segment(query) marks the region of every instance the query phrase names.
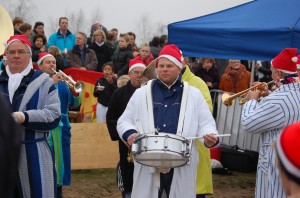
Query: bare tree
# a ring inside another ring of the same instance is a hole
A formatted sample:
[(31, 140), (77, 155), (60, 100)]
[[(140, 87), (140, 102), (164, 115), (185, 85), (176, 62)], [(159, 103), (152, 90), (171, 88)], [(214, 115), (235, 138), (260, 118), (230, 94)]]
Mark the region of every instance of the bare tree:
[(151, 26), (152, 27), (149, 17), (149, 14), (146, 13), (141, 16), (136, 24), (137, 24), (136, 29), (138, 34), (137, 43), (147, 43), (151, 38), (153, 34), (152, 30)]
[(98, 22), (102, 23), (103, 17), (101, 14), (101, 11), (99, 7), (96, 8), (91, 12), (90, 23), (91, 24), (96, 21), (100, 21)]
[(54, 18), (49, 16), (48, 19), (47, 28), (47, 32), (45, 33), (48, 33), (50, 35), (58, 30), (59, 20), (58, 18)]
[(88, 31), (88, 29), (86, 21), (85, 15), (82, 9), (80, 9), (80, 10), (69, 13), (71, 14), (66, 14), (66, 15), (69, 20), (69, 29), (72, 30), (73, 33), (75, 33), (79, 31), (87, 33)]
[(167, 25), (165, 25), (165, 24), (161, 22), (157, 22), (155, 26), (155, 31), (153, 32), (157, 35), (160, 35), (167, 34)]
[(35, 15), (37, 10), (38, 10), (34, 3), (30, 0), (16, 0), (12, 1), (7, 1), (3, 2), (3, 6), (7, 9), (12, 19), (16, 17), (20, 17), (21, 18), (25, 21), (29, 23), (33, 23), (35, 19)]

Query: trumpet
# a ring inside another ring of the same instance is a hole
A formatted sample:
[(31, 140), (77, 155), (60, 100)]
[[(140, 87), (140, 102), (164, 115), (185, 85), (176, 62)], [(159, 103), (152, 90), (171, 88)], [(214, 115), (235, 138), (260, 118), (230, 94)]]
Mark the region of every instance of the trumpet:
[[(222, 100), (223, 104), (227, 106), (231, 106), (235, 98), (241, 97), (239, 104), (242, 105), (248, 101), (246, 98), (246, 96), (250, 90), (251, 91), (258, 90), (259, 88), (263, 88), (264, 87), (269, 88), (267, 87), (275, 81), (271, 81), (267, 83), (265, 83), (265, 82), (249, 88), (245, 90), (232, 95), (231, 93), (226, 92), (222, 94)], [(267, 92), (265, 91), (261, 91), (259, 95), (259, 97), (263, 97), (267, 95)]]
[(59, 74), (58, 73), (62, 75), (62, 81), (68, 85), (70, 89), (71, 89), (77, 93), (79, 93), (83, 91), (84, 87), (84, 83), (82, 82), (77, 82), (75, 81), (63, 72), (60, 69), (58, 72), (52, 68), (51, 69), (55, 74)]

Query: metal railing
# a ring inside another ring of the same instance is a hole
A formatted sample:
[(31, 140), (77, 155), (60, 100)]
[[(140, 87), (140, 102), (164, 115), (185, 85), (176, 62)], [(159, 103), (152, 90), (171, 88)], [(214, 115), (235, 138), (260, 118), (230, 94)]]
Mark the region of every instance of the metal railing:
[(259, 134), (250, 134), (245, 132), (241, 124), (242, 105), (239, 105), (239, 98), (234, 100), (232, 106), (227, 107), (221, 102), (221, 97), (224, 91), (216, 90), (210, 90), (213, 102), (214, 112), (217, 128), (220, 134), (231, 134), (231, 137), (221, 138), (219, 142), (229, 145), (237, 145), (239, 148), (257, 151), (259, 150)]

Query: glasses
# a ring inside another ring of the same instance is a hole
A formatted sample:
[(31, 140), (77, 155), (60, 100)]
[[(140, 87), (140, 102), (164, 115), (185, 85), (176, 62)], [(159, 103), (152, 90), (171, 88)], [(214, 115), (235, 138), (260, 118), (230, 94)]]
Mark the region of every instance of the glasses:
[(140, 71), (131, 71), (131, 73), (135, 75), (139, 75), (143, 73), (143, 71), (138, 72)]
[(28, 53), (31, 53), (29, 51), (21, 50), (10, 50), (6, 53), (9, 55), (14, 55), (18, 54), (18, 55), (22, 56)]

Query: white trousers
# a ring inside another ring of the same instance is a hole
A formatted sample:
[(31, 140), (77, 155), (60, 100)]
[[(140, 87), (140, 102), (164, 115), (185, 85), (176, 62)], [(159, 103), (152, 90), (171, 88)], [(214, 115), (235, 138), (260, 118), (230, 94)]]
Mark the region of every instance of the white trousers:
[(96, 112), (97, 122), (99, 123), (103, 123), (106, 119), (106, 115), (108, 107), (103, 106), (102, 104), (98, 103), (97, 105)]

